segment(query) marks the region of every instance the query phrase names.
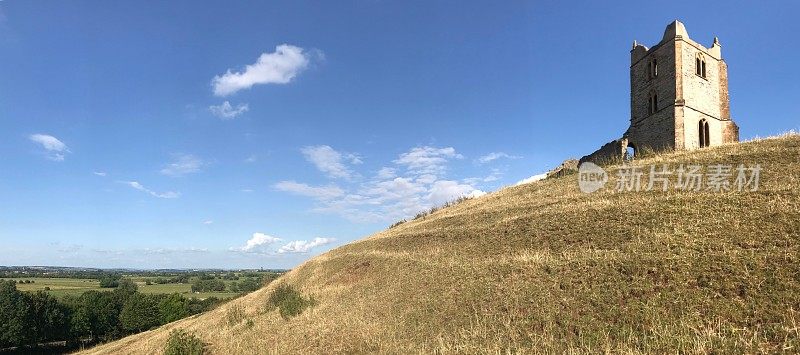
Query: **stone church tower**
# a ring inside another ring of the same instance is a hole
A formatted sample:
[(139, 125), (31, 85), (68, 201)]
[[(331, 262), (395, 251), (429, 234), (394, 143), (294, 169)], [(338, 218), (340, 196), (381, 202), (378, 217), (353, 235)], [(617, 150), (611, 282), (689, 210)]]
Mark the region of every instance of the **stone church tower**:
[(731, 120), (729, 105), (727, 66), (721, 55), (721, 45), (716, 37), (711, 47), (707, 48), (689, 38), (687, 31), (681, 22), (675, 21), (666, 27), (662, 40), (650, 49), (634, 42), (631, 54), (630, 79), (631, 83), (631, 113), (630, 128), (623, 136), (634, 149), (647, 148), (656, 150), (673, 149), (679, 150), (700, 148), (738, 141), (738, 126)]
[(630, 126), (621, 139), (610, 142), (590, 155), (580, 160), (600, 162), (625, 156), (627, 150), (632, 147), (635, 153), (643, 149), (659, 151), (668, 150), (689, 150), (738, 141), (738, 126), (731, 120), (729, 106), (727, 65), (722, 58), (720, 41), (715, 37), (711, 47), (707, 48), (691, 39), (682, 23), (677, 20), (668, 25), (660, 42), (649, 48), (635, 42), (631, 51), (630, 80), (631, 88), (631, 109)]

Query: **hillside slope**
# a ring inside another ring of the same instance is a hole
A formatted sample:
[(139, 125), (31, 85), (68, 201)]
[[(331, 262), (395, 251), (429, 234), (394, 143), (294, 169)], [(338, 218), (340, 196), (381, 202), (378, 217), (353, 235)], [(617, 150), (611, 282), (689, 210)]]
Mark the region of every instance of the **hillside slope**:
[[(576, 174), (505, 189), (477, 199), (470, 200), (328, 252), (301, 265), (270, 286), (203, 314), (88, 350), (87, 353), (160, 353), (172, 328), (194, 331), (216, 354), (376, 352), (402, 353), (419, 352), (591, 352), (610, 351), (657, 353), (680, 351), (771, 352), (800, 347), (800, 135), (788, 135), (778, 138), (638, 159), (636, 165), (665, 164), (761, 164), (760, 189), (754, 192), (615, 192), (611, 189), (590, 194), (579, 192)], [(287, 320), (265, 306), (271, 290), (283, 281), (314, 297), (318, 304)], [(247, 320), (231, 326), (226, 318), (235, 307), (243, 308)], [(606, 169), (614, 177), (616, 169)]]

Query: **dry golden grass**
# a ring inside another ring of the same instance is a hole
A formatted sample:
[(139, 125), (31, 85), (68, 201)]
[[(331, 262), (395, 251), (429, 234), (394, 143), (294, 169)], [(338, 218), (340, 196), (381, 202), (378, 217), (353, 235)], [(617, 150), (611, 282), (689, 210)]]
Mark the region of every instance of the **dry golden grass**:
[[(195, 332), (215, 354), (318, 353), (650, 353), (726, 353), (799, 352), (800, 344), (800, 135), (790, 134), (781, 137), (688, 152), (657, 154), (636, 162), (644, 166), (652, 163), (759, 164), (763, 167), (759, 192), (598, 192), (585, 195), (578, 190), (576, 174), (508, 188), (477, 199), (467, 201), (341, 247), (304, 263), (266, 288), (227, 303), (216, 310), (85, 351), (91, 354), (160, 353), (172, 328)], [(316, 305), (287, 320), (266, 306), (271, 289), (284, 282), (315, 298)]]

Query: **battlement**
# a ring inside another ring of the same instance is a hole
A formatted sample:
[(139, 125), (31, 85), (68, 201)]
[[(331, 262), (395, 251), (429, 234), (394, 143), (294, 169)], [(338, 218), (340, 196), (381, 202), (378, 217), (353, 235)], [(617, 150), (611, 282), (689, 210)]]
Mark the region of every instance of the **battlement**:
[(702, 51), (706, 54), (718, 60), (722, 60), (721, 49), (721, 45), (718, 38), (714, 37), (711, 47), (706, 47), (690, 38), (687, 30), (682, 22), (675, 20), (667, 26), (660, 42), (649, 48), (641, 44), (634, 40), (631, 52), (631, 65), (641, 60), (651, 52), (656, 50), (666, 43), (674, 41), (683, 41), (693, 46)]

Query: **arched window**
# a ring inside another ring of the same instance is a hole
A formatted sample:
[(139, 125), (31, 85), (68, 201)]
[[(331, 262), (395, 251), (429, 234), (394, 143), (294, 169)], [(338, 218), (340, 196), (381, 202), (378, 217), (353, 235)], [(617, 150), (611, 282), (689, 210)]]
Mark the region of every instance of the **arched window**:
[(703, 78), (706, 78), (706, 62), (703, 55), (699, 53), (698, 53), (696, 57), (696, 75), (697, 75)]
[(658, 73), (658, 65), (657, 60), (658, 59), (654, 58), (648, 63), (648, 79), (652, 79), (657, 77)]
[(701, 148), (708, 147), (710, 144), (709, 126), (708, 122), (704, 119), (703, 119), (698, 122), (698, 127), (699, 147)]
[(653, 114), (658, 111), (658, 98), (657, 94), (654, 90), (650, 92), (648, 99), (648, 114)]

